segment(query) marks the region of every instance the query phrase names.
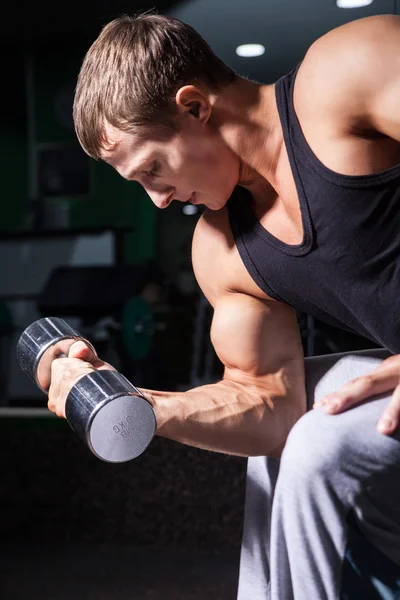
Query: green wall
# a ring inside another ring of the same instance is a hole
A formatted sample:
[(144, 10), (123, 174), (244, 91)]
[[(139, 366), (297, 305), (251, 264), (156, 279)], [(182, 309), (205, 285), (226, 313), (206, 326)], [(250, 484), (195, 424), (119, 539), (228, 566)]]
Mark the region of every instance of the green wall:
[(113, 225), (123, 227), (132, 227), (134, 233), (126, 235), (126, 261), (131, 262), (155, 257), (156, 249), (156, 239), (158, 220), (158, 211), (140, 185), (134, 182), (129, 182), (125, 180), (108, 164), (91, 160), (92, 175), (94, 190), (93, 199), (71, 202), (71, 222), (73, 226), (80, 226)]
[(27, 157), (26, 138), (23, 131), (22, 132), (12, 126), (7, 126), (0, 124), (0, 146), (2, 149), (2, 157), (0, 163), (0, 174), (1, 230), (11, 231), (20, 228), (24, 220), (25, 213), (24, 209), (27, 199)]
[(27, 157), (26, 134), (26, 121), (24, 95), (24, 85), (23, 56), (18, 47), (11, 48), (3, 43), (0, 47), (0, 51), (2, 86), (2, 109), (0, 113), (0, 144), (1, 150), (0, 173), (0, 204), (1, 209), (0, 229), (5, 230), (12, 230), (20, 226), (23, 220), (23, 211), (27, 198)]
[[(139, 185), (125, 181), (108, 165), (90, 159), (91, 189), (89, 197), (64, 199), (70, 206), (70, 227), (122, 226), (134, 229), (133, 233), (126, 236), (126, 262), (156, 257), (157, 210)], [(26, 103), (25, 54), (16, 48), (14, 52), (8, 47), (1, 50), (5, 67), (5, 79), (10, 83), (7, 97), (8, 109), (2, 116), (0, 122), (0, 142), (3, 150), (0, 165), (0, 192), (2, 212), (0, 230), (13, 230), (26, 228), (29, 191), (29, 157)], [(73, 129), (68, 122), (72, 107), (72, 92), (83, 56), (89, 44), (75, 39), (73, 45), (61, 39), (37, 43), (30, 55), (33, 66), (35, 125), (37, 142), (41, 144), (57, 144), (78, 145)]]

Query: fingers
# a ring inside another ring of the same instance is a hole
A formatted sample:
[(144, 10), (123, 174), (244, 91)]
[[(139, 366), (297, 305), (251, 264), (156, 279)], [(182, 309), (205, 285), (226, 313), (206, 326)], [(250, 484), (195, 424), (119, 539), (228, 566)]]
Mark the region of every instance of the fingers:
[(53, 361), (51, 365), (51, 383), (48, 392), (48, 409), (60, 417), (65, 417), (65, 403), (72, 386), (81, 378), (94, 370), (92, 364), (76, 358), (61, 358)]
[(93, 349), (86, 344), (84, 340), (80, 340), (73, 343), (70, 348), (68, 354), (68, 358), (79, 359), (88, 363), (97, 370), (117, 370), (111, 365), (101, 360)]
[(398, 427), (400, 422), (400, 386), (397, 386), (389, 403), (379, 421), (377, 427), (378, 431), (383, 434), (389, 435), (393, 433)]
[[(334, 414), (339, 413), (365, 400), (388, 391), (394, 390), (397, 386), (399, 382), (399, 361), (398, 357), (392, 357), (383, 362), (378, 368), (364, 376), (358, 378), (351, 381), (335, 392), (327, 395), (319, 401), (314, 404), (314, 408), (322, 407), (330, 414)], [(393, 362), (392, 358), (398, 359)]]
[(75, 358), (83, 360), (92, 363), (98, 360), (97, 354), (82, 340), (80, 340), (75, 342), (70, 346), (68, 354), (68, 358)]

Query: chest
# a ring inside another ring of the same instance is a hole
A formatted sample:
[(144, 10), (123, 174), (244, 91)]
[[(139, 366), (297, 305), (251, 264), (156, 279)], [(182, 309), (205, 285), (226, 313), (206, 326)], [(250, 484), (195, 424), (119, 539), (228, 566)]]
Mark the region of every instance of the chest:
[[(310, 130), (307, 142), (310, 146), (310, 150), (323, 167), (332, 171), (336, 174), (355, 177), (379, 173), (400, 163), (400, 144), (387, 138), (370, 139), (353, 136), (335, 140), (328, 137), (323, 140)], [(273, 186), (268, 193), (271, 197), (257, 198), (254, 208), (254, 212), (261, 225), (272, 235), (282, 242), (291, 245), (301, 244), (304, 238), (303, 221), (300, 198), (301, 184), (295, 176), (285, 144), (283, 144), (276, 171), (276, 178)]]

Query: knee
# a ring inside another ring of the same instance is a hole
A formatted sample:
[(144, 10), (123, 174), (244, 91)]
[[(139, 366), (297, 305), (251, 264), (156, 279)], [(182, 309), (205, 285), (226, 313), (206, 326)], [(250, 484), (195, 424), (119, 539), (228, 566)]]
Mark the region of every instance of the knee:
[(346, 463), (351, 443), (351, 432), (345, 427), (336, 427), (332, 416), (324, 414), (322, 410), (312, 410), (303, 416), (292, 429), (288, 437), (281, 459), (281, 471), (288, 473), (291, 478), (296, 477), (297, 482), (303, 480), (309, 482), (311, 477), (327, 477), (332, 470), (338, 472)]
[(339, 479), (344, 472), (349, 477), (358, 480), (360, 485), (368, 480), (371, 484), (381, 476), (382, 471), (394, 473), (398, 477), (400, 470), (400, 431), (394, 436), (385, 436), (377, 432), (376, 425), (378, 416), (383, 410), (383, 405), (379, 404), (374, 407), (369, 403), (338, 415), (328, 415), (321, 409), (311, 410), (298, 421), (289, 434), (281, 459), (281, 469), (297, 481), (305, 480), (309, 482), (311, 477), (322, 478), (327, 482)]

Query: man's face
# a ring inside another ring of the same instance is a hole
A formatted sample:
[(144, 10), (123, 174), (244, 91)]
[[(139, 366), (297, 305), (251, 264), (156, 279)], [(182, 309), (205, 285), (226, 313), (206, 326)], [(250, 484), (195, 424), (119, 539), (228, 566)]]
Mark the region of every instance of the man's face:
[(209, 125), (184, 117), (179, 123), (179, 131), (166, 133), (163, 129), (141, 129), (138, 134), (121, 132), (109, 125), (106, 128), (106, 137), (111, 144), (116, 143), (115, 147), (106, 154), (105, 160), (110, 164), (126, 179), (138, 181), (144, 188), (157, 208), (165, 208), (174, 200), (185, 202), (190, 201), (194, 204), (201, 204), (213, 210), (220, 210), (227, 202), (239, 180), (239, 160), (218, 135)]

